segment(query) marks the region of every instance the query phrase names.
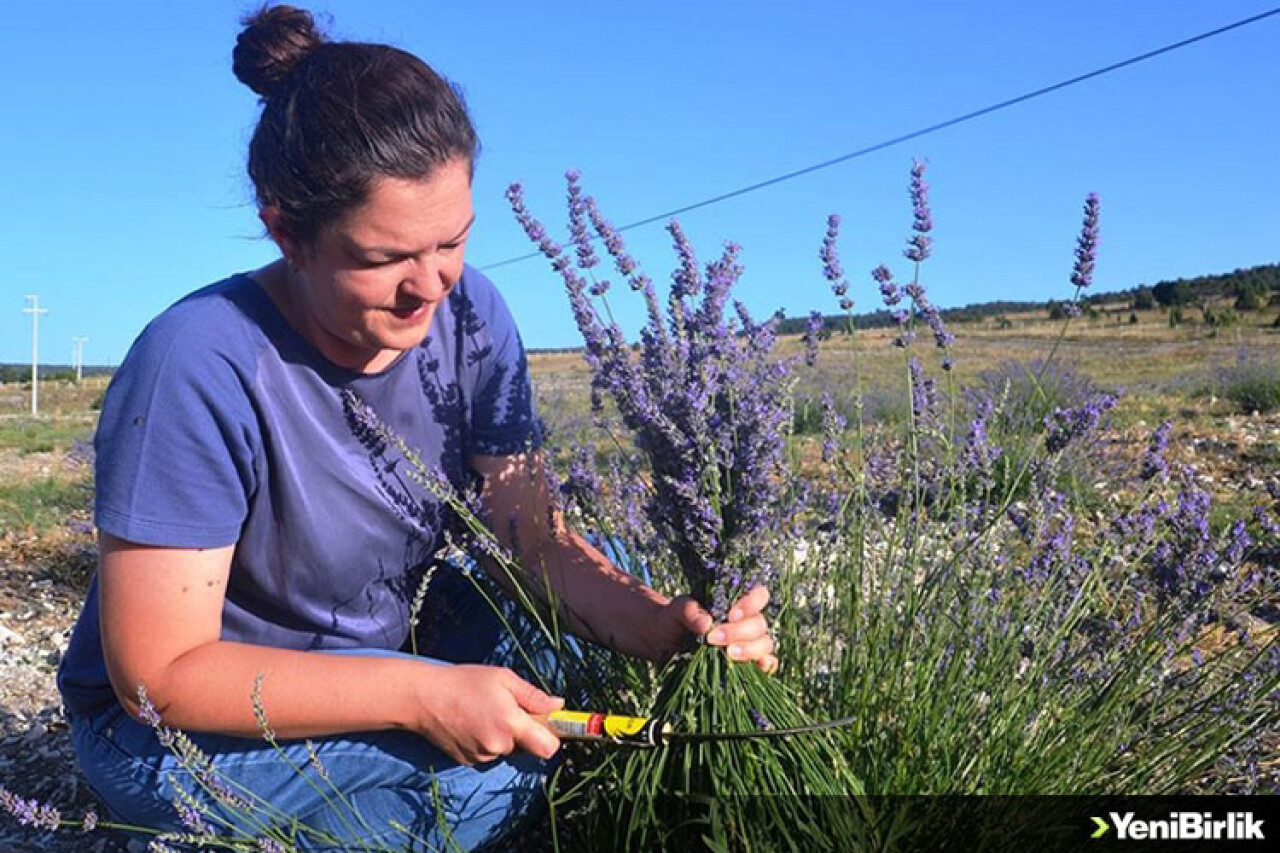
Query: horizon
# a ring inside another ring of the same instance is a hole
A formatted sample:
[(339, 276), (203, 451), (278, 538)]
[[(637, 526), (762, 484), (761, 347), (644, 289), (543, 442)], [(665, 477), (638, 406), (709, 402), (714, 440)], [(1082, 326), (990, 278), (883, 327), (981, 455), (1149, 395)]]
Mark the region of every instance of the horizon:
[[(1106, 66), (1268, 10), (1264, 3), (1085, 2), (1047, 10), (1005, 0), (977, 0), (959, 10), (940, 0), (849, 9), (838, 3), (803, 3), (783, 14), (767, 3), (650, 4), (638, 10), (573, 3), (561, 14), (496, 2), (481, 35), (471, 9), (333, 0), (307, 5), (334, 37), (389, 42), (421, 55), (464, 89), (483, 143), (474, 189), (478, 222), (467, 260), (479, 269), (531, 251), (501, 198), (508, 181), (523, 181), (531, 209), (558, 239), (564, 235), (563, 171), (576, 167), (607, 218), (627, 223), (759, 183)], [(1274, 50), (1280, 17), (1272, 17), (1096, 79), (678, 217), (705, 262), (727, 238), (743, 244), (746, 271), (737, 293), (755, 315), (838, 313), (816, 257), (828, 213), (844, 215), (840, 253), (859, 315), (880, 307), (867, 271), (884, 261), (901, 274), (911, 215), (906, 188), (912, 158), (928, 161), (936, 244), (921, 281), (944, 309), (1000, 300), (1044, 302), (1069, 298), (1072, 255), (1085, 194), (1100, 194), (1102, 242), (1094, 291), (1113, 291), (1275, 263), (1280, 179), (1272, 143), (1280, 128), (1280, 51)], [(256, 98), (231, 75), (229, 55), (247, 3), (188, 8), (140, 0), (124, 9), (85, 3), (15, 10), (0, 40), (0, 75), (16, 132), (0, 139), (9, 204), (1, 214), (7, 262), (0, 284), (0, 363), (29, 364), (32, 336), (24, 295), (39, 294), (41, 362), (70, 363), (73, 336), (87, 337), (84, 365), (117, 365), (144, 324), (187, 292), (275, 257), (259, 226), (243, 165), (245, 144), (257, 116)], [(492, 270), (531, 351), (580, 346), (561, 284), (541, 258)], [(626, 233), (630, 249), (661, 288), (674, 264), (660, 223)], [(643, 309), (621, 292), (613, 306), (628, 334), (639, 328)]]

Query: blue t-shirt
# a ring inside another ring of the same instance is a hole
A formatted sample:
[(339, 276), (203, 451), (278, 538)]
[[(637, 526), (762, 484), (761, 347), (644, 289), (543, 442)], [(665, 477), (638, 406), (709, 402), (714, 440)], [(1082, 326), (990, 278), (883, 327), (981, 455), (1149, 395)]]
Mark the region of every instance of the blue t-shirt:
[[(344, 392), (353, 392), (431, 466), (462, 487), (473, 477), (465, 462), (472, 455), (511, 455), (537, 446), (539, 440), (522, 343), (505, 303), (489, 279), (468, 266), (445, 302), (438, 306), (428, 338), (381, 373), (363, 374), (337, 367), (289, 326), (260, 285), (243, 273), (190, 294), (157, 317), (138, 338), (107, 390), (96, 435), (95, 514), (99, 530), (133, 543), (184, 548), (235, 546), (223, 612), (222, 639), (292, 649), (399, 648), (407, 639), (411, 602), (426, 566), (439, 548), (446, 513), (434, 498), (411, 480), (398, 453), (367, 431), (344, 403)], [(69, 711), (86, 713), (114, 700), (102, 657), (96, 577), (59, 672), (59, 686)]]

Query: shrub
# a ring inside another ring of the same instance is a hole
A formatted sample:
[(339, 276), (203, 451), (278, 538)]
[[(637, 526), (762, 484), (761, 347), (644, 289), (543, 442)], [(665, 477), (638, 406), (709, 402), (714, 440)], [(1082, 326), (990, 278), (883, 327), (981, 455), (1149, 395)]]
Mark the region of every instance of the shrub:
[(1252, 359), (1242, 358), (1235, 366), (1221, 372), (1215, 382), (1217, 395), (1233, 401), (1244, 413), (1267, 413), (1280, 411), (1280, 359)]

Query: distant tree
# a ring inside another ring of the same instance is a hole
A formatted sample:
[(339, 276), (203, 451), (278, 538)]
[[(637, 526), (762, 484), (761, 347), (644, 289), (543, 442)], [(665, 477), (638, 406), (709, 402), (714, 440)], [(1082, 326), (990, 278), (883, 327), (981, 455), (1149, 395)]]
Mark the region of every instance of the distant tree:
[(1052, 299), (1047, 305), (1048, 317), (1051, 321), (1057, 321), (1065, 319), (1068, 316), (1065, 304)]
[(1191, 286), (1183, 278), (1172, 282), (1160, 282), (1152, 288), (1153, 297), (1160, 305), (1168, 307), (1186, 305), (1192, 301), (1193, 295)]
[(1259, 277), (1250, 276), (1237, 283), (1234, 289), (1236, 298), (1234, 304), (1235, 310), (1248, 311), (1261, 310), (1267, 306), (1270, 298), (1269, 289), (1264, 281)]
[(1154, 309), (1156, 305), (1156, 301), (1151, 288), (1143, 286), (1138, 288), (1134, 293), (1131, 308), (1135, 310), (1149, 310)]
[(1131, 311), (1129, 315), (1129, 324), (1134, 325), (1138, 324), (1139, 320), (1137, 314)]
[(1168, 315), (1168, 323), (1170, 328), (1176, 328), (1184, 322), (1183, 312), (1180, 306), (1174, 306), (1170, 308)]

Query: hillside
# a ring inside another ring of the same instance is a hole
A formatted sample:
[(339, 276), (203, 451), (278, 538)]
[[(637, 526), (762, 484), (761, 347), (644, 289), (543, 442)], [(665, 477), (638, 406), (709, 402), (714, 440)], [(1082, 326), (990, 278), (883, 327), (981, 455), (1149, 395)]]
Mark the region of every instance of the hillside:
[[(1113, 311), (1157, 308), (1180, 309), (1212, 305), (1215, 309), (1259, 310), (1280, 305), (1280, 262), (1222, 273), (1139, 285), (1125, 290), (1088, 293), (1083, 300), (1088, 309)], [(1042, 302), (991, 301), (944, 309), (941, 316), (949, 322), (967, 322), (1037, 312), (1054, 313), (1062, 304), (1061, 299)], [(888, 327), (895, 323), (889, 311), (883, 309), (853, 316), (854, 325), (859, 329)], [(786, 335), (805, 332), (808, 318), (784, 318), (778, 330)], [(842, 315), (826, 315), (823, 328), (834, 331), (847, 328), (848, 318)]]

